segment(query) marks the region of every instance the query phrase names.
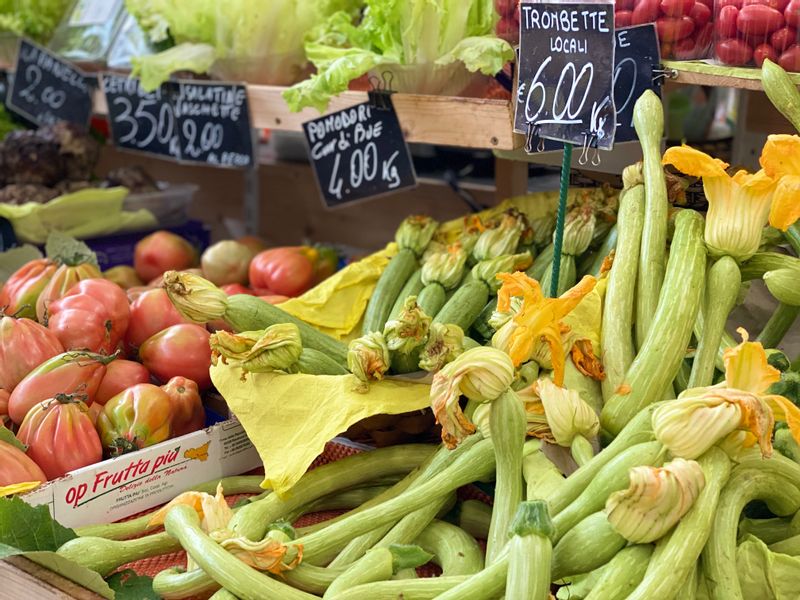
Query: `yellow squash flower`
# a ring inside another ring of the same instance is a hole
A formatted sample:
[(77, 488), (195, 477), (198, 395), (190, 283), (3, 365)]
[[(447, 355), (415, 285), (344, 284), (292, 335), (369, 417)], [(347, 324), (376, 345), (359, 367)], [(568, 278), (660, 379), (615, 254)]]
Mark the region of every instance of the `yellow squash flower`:
[(195, 274), (185, 272), (169, 271), (163, 274), (163, 284), (169, 298), (180, 314), (190, 321), (201, 324), (223, 318), (228, 307), (228, 297), (226, 293), (209, 281)]
[(664, 155), (662, 163), (672, 165), (685, 174), (702, 178), (705, 194), (709, 204), (705, 227), (705, 241), (712, 255), (717, 257), (727, 255), (739, 261), (747, 260), (757, 251), (760, 244), (762, 229), (767, 224), (776, 181), (763, 170), (750, 174), (742, 170), (731, 176), (726, 172), (729, 164), (687, 146), (669, 148)]
[[(766, 393), (770, 386), (780, 379), (780, 372), (768, 364), (763, 346), (757, 342), (749, 342), (746, 330), (738, 329), (743, 338), (742, 343), (724, 352), (725, 380), (716, 386), (689, 389), (682, 393), (677, 400), (661, 405), (654, 413), (652, 419), (655, 436), (676, 456), (689, 459), (697, 458), (712, 446), (732, 435), (740, 438), (745, 446), (759, 445), (763, 455), (768, 458), (773, 453), (771, 440), (775, 419), (786, 422), (795, 440), (800, 441), (800, 410), (790, 401), (782, 396)], [(742, 438), (740, 431), (747, 433)]]
[(235, 367), (240, 367), (246, 372), (258, 373), (278, 370), (289, 371), (299, 360), (303, 348), (299, 329), (293, 323), (283, 323), (270, 326), (264, 330), (234, 333), (221, 330), (211, 335), (209, 342), (212, 350), (212, 363), (216, 365), (218, 360)]
[(796, 135), (770, 135), (762, 151), (760, 163), (766, 174), (778, 180), (774, 193), (769, 217), (769, 221), (772, 226), (785, 231), (800, 217), (800, 158), (800, 138)]
[(382, 333), (378, 332), (373, 332), (349, 342), (347, 360), (348, 368), (359, 381), (367, 385), (359, 386), (359, 391), (368, 392), (368, 383), (373, 380), (382, 380), (390, 365), (390, 356), (389, 349)]
[(509, 354), (515, 366), (519, 366), (531, 358), (538, 340), (543, 337), (550, 349), (555, 383), (563, 386), (565, 355), (563, 345), (561, 320), (577, 306), (583, 298), (594, 288), (596, 281), (592, 276), (586, 276), (575, 286), (558, 298), (545, 298), (539, 283), (522, 272), (515, 273), (501, 273), (497, 277), (503, 283), (498, 293), (498, 311), (508, 311), (511, 307), (512, 297), (522, 296), (522, 304), (518, 312), (496, 332), (492, 339), (492, 346)]

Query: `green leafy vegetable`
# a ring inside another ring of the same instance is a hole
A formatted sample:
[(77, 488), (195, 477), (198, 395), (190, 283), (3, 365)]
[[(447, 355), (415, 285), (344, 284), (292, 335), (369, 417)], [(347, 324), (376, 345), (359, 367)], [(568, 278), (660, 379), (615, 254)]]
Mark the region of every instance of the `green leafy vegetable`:
[(70, 4), (70, 0), (1, 0), (0, 5), (0, 30), (8, 31), (17, 35), (24, 35), (42, 43), (47, 42)]
[(12, 445), (23, 451), (24, 451), (28, 448), (19, 441), (16, 437), (13, 432), (4, 426), (0, 425), (0, 441), (2, 441)]
[(24, 244), (24, 245), (12, 248), (0, 253), (0, 283), (4, 282), (18, 269), (29, 261), (42, 258), (41, 252), (34, 245)]
[(330, 97), (347, 89), (349, 82), (373, 71), (389, 71), (393, 74), (395, 90), (425, 92), (432, 81), (439, 83), (445, 78), (457, 76), (458, 71), (442, 69), (462, 62), (468, 71), (494, 75), (515, 55), (511, 46), (493, 33), (497, 17), (492, 0), (366, 0), (367, 7), (360, 25), (354, 27), (343, 14), (333, 15), (323, 27), (318, 28), (306, 46), (307, 56), (317, 68), (317, 74), (287, 90), (283, 95), (293, 112), (309, 106), (325, 111)]
[(88, 262), (98, 267), (97, 258), (93, 251), (83, 242), (76, 239), (59, 231), (52, 231), (48, 237), (45, 246), (45, 253), (48, 258), (56, 260), (61, 263), (71, 265), (75, 265)]
[(158, 88), (162, 82), (168, 79), (172, 73), (183, 70), (198, 73), (205, 73), (210, 69), (215, 59), (214, 48), (207, 44), (184, 43), (166, 50), (157, 54), (141, 57), (132, 57), (131, 62), (134, 72), (141, 78), (141, 84), (144, 89), (150, 90)]
[(131, 570), (128, 569), (110, 576), (107, 580), (109, 585), (115, 594), (115, 600), (158, 600), (161, 598), (153, 591), (152, 584), (152, 578), (144, 576), (139, 576)]

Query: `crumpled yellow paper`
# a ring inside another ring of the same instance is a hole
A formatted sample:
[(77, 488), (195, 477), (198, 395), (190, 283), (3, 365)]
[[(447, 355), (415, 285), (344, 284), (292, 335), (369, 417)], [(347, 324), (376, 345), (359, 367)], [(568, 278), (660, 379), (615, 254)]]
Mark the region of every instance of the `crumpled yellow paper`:
[(261, 487), (273, 490), (283, 498), (323, 450), (326, 443), (358, 421), (377, 414), (399, 414), (429, 407), (430, 385), (408, 381), (386, 380), (371, 383), (369, 392), (363, 394), (353, 391), (357, 383), (353, 375), (331, 376), (274, 373), (249, 373), (242, 382), (243, 370), (220, 363), (210, 369), (212, 381), (242, 425), (261, 457), (265, 470), (265, 479)]
[(397, 249), (396, 243), (390, 243), (385, 249), (347, 266), (301, 296), (282, 303), (278, 306), (290, 314), (302, 320), (336, 339), (344, 339), (353, 331), (360, 321), (379, 278), (392, 256), (396, 255)]
[(122, 231), (145, 229), (154, 229), (158, 224), (154, 214), (144, 209), (129, 213), (123, 210), (123, 202), (128, 194), (127, 188), (117, 187), (107, 189), (91, 188), (60, 196), (44, 204), (31, 202), (21, 205), (0, 204), (0, 216), (10, 220), (18, 240), (41, 245), (45, 243), (49, 234), (53, 231), (58, 230), (77, 239), (83, 239), (116, 233)]

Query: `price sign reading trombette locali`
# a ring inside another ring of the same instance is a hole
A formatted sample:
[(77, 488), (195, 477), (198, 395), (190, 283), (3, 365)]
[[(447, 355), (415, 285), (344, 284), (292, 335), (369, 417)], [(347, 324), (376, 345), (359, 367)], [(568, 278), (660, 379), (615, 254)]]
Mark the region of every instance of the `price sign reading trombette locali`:
[(304, 131), (310, 157), (323, 198), (328, 207), (334, 207), (358, 200), (381, 195), (416, 186), (416, 175), (408, 148), (396, 113), (389, 99), (385, 98), (387, 106), (379, 108), (365, 103), (304, 123)]
[(62, 120), (87, 126), (92, 112), (92, 90), (91, 85), (83, 72), (37, 45), (23, 38), (20, 43), (15, 75), (8, 93), (7, 104), (11, 109), (39, 125), (53, 124), (57, 121)]
[(620, 29), (615, 32), (616, 45), (615, 50), (616, 65), (614, 75), (614, 99), (617, 111), (617, 120), (615, 138), (616, 142), (632, 141), (638, 139), (633, 124), (633, 109), (637, 100), (646, 90), (651, 89), (659, 93), (660, 89), (660, 79), (654, 81), (653, 70), (660, 65), (660, 53), (657, 34), (654, 23)]
[(107, 73), (102, 75), (102, 87), (107, 103), (113, 141), (117, 147), (180, 159), (180, 140), (178, 134), (178, 126), (172, 102), (172, 96), (176, 88), (174, 82), (167, 82), (153, 92), (145, 92), (140, 86), (138, 79)]
[(255, 165), (249, 107), (246, 86), (238, 84), (202, 83), (178, 81), (175, 102), (175, 112), (180, 140), (180, 155), (183, 161), (200, 162), (219, 166), (236, 167), (249, 167)]
[(615, 113), (613, 97), (614, 46), (613, 3), (533, 3), (525, 2), (521, 6), (519, 83), (516, 105), (515, 132), (527, 133), (529, 124), (533, 126), (534, 133), (542, 138), (566, 142), (581, 146), (588, 142), (593, 146), (608, 150), (613, 147), (615, 127)]

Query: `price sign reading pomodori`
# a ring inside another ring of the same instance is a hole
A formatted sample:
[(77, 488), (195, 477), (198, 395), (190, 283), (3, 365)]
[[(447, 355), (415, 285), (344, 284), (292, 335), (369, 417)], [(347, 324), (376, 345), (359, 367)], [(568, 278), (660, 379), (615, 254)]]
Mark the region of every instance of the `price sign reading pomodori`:
[(514, 130), (519, 133), (528, 133), (529, 123), (537, 137), (583, 146), (588, 143), (594, 147), (609, 150), (613, 147), (615, 127), (615, 112), (613, 94), (614, 48), (613, 3), (543, 3), (523, 2), (521, 6), (519, 79)]
[(358, 200), (394, 192), (416, 186), (416, 176), (412, 160), (396, 113), (389, 98), (383, 98), (387, 106), (379, 108), (365, 103), (304, 123), (303, 127), (310, 157), (323, 198), (327, 206), (332, 208)]
[(617, 112), (615, 142), (632, 141), (638, 139), (633, 124), (633, 109), (637, 99), (649, 88), (660, 94), (661, 78), (654, 79), (653, 72), (660, 64), (660, 53), (655, 24), (647, 24), (620, 29), (615, 32), (616, 45), (615, 49), (614, 100)]
[(171, 157), (179, 160), (181, 156), (177, 121), (172, 101), (172, 97), (176, 88), (174, 82), (167, 82), (153, 92), (145, 92), (140, 86), (138, 79), (105, 72), (102, 76), (102, 87), (107, 103), (113, 141), (117, 147)]
[(180, 155), (182, 160), (229, 167), (250, 167), (255, 164), (249, 107), (246, 86), (238, 84), (178, 81), (174, 107), (180, 141)]
[(87, 126), (92, 112), (92, 86), (84, 73), (72, 65), (62, 60), (45, 49), (23, 38), (20, 43), (15, 73), (7, 97), (7, 104), (11, 109), (39, 125), (52, 124), (60, 120)]

